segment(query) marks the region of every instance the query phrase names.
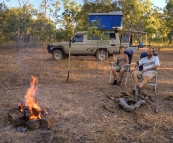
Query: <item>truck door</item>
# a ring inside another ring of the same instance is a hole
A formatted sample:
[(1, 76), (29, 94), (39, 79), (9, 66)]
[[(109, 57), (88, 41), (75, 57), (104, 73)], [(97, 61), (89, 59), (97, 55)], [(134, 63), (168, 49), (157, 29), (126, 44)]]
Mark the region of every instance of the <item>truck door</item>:
[(83, 54), (84, 48), (84, 34), (82, 34), (78, 33), (77, 35), (76, 33), (72, 39), (71, 48), (71, 54), (78, 55), (79, 54)]
[(100, 38), (99, 37), (92, 34), (87, 34), (86, 41), (85, 39), (86, 42), (84, 52), (84, 54), (93, 55), (94, 55), (96, 50), (99, 48), (100, 48), (98, 43), (99, 43)]

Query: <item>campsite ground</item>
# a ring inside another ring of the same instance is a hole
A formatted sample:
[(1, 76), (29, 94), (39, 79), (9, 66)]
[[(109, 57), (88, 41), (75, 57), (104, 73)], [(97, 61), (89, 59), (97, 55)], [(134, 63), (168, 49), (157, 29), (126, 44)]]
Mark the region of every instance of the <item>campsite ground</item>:
[[(40, 47), (21, 48), (18, 53), (15, 48), (0, 48), (0, 88), (1, 86), (0, 95), (0, 142), (5, 143), (43, 143), (41, 142), (50, 143), (128, 143), (132, 142), (137, 143), (151, 143), (155, 142), (160, 143), (173, 142), (173, 101), (166, 98), (169, 96), (173, 96), (173, 89), (172, 85), (173, 79), (173, 62), (172, 58), (173, 54), (173, 50), (167, 49), (162, 49), (158, 51), (161, 64), (158, 83), (157, 93), (155, 95), (151, 87), (146, 87), (143, 91), (152, 96), (154, 100), (144, 105), (132, 112), (128, 112), (119, 107), (118, 102), (114, 102), (106, 97), (108, 96), (115, 97), (122, 91), (130, 92), (134, 88), (134, 83), (129, 79), (126, 87), (113, 86), (108, 83), (110, 68), (110, 61), (112, 61), (112, 56), (109, 60), (102, 62), (98, 61), (93, 57), (71, 57), (71, 69), (69, 82), (66, 83), (68, 66), (68, 59), (60, 61), (53, 61), (51, 55), (47, 53), (46, 46), (38, 46)], [(29, 130), (25, 132), (19, 132), (8, 120), (8, 112), (15, 107), (17, 107), (19, 102), (23, 99), (29, 86), (30, 75), (38, 76), (39, 86), (36, 96), (36, 100), (39, 104), (39, 106), (47, 108), (56, 112), (57, 121), (53, 127), (48, 129)], [(139, 56), (140, 51), (136, 51), (133, 58), (132, 67), (134, 67), (134, 65)], [(113, 113), (108, 111), (103, 108), (104, 105), (115, 112)]]

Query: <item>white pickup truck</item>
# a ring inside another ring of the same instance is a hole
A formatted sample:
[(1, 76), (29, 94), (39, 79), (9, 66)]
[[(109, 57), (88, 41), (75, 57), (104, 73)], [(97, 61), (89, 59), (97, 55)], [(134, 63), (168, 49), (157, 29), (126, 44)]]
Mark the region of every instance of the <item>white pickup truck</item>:
[[(80, 32), (76, 32), (72, 38), (71, 39), (71, 44), (70, 55), (83, 56), (89, 55), (96, 56), (97, 60), (105, 60), (112, 54), (114, 50), (119, 50), (119, 46), (122, 45), (126, 48), (129, 48), (130, 42), (130, 33), (127, 33), (121, 35), (121, 37), (117, 31), (117, 33), (114, 31), (103, 31), (105, 36), (107, 36), (107, 40), (104, 40), (100, 37), (90, 34), (86, 31), (82, 31)], [(58, 43), (53, 43), (48, 45), (47, 47), (48, 53), (51, 53), (53, 57), (53, 59), (57, 60), (62, 59), (66, 57), (68, 57), (69, 51), (69, 42), (62, 42)]]

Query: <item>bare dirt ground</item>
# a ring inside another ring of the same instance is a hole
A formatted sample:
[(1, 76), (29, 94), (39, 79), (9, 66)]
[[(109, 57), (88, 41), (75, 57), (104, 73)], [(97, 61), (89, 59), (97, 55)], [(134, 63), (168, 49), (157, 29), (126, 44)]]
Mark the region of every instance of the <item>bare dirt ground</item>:
[[(128, 112), (122, 109), (117, 102), (114, 102), (106, 97), (108, 95), (113, 97), (117, 95), (122, 91), (130, 92), (134, 88), (134, 83), (129, 79), (126, 87), (122, 86), (123, 87), (109, 85), (110, 61), (112, 61), (112, 56), (109, 60), (102, 62), (96, 61), (94, 57), (71, 57), (71, 63), (70, 80), (66, 83), (67, 75), (68, 59), (60, 61), (53, 61), (51, 55), (47, 53), (46, 46), (42, 46), (34, 48), (21, 48), (17, 53), (15, 48), (6, 48), (0, 49), (0, 101), (0, 142), (5, 143), (133, 143), (173, 143), (173, 101), (167, 99), (167, 97), (173, 95), (173, 89), (172, 85), (173, 81), (173, 50), (163, 50), (157, 51), (159, 55), (161, 66), (159, 72), (158, 88), (155, 95), (152, 87), (146, 87), (143, 91), (152, 96), (154, 100), (149, 104), (144, 105), (132, 112)], [(19, 102), (23, 99), (29, 86), (30, 75), (38, 76), (39, 84), (39, 88), (36, 94), (36, 99), (41, 107), (45, 107), (55, 111), (58, 114), (55, 114), (57, 121), (53, 127), (49, 129), (45, 129), (41, 128), (37, 130), (29, 130), (25, 132), (19, 132), (8, 120), (8, 112), (15, 107), (17, 107)], [(132, 68), (139, 57), (139, 51), (136, 51), (133, 58)], [(108, 111), (103, 108), (103, 104), (115, 112), (113, 113)], [(159, 112), (155, 112), (157, 108)]]

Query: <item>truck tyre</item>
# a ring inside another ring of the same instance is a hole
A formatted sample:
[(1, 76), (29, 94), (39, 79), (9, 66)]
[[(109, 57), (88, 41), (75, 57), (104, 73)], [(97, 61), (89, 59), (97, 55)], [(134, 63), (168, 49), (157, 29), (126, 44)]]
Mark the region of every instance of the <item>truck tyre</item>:
[(108, 56), (106, 51), (102, 50), (98, 51), (97, 50), (96, 56), (97, 60), (98, 60), (102, 61), (107, 59)]
[(63, 52), (60, 50), (56, 50), (52, 52), (54, 53), (52, 55), (54, 60), (59, 60), (64, 58)]

